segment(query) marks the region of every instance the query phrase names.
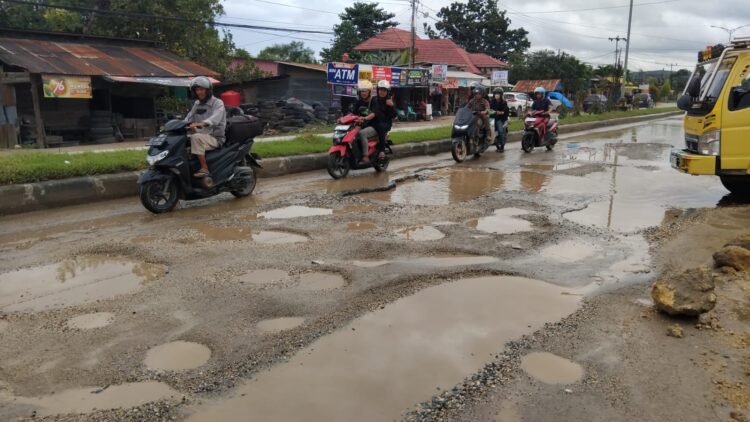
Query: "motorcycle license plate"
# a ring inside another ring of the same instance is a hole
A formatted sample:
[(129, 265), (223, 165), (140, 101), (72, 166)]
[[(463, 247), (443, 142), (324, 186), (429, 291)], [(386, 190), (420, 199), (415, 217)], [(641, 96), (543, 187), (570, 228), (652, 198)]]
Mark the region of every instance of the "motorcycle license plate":
[(534, 123), (536, 119), (534, 118), (526, 118), (525, 121), (527, 123)]
[(339, 125), (335, 127), (335, 131), (337, 132), (341, 131), (346, 132), (349, 130), (350, 126), (346, 125)]

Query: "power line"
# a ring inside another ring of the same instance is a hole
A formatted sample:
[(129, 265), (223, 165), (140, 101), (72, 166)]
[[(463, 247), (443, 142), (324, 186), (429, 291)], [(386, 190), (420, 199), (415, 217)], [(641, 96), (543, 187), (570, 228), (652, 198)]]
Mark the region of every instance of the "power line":
[[(601, 7), (589, 8), (574, 9), (564, 10), (548, 11), (528, 12), (524, 12), (530, 14), (541, 14), (562, 13), (566, 13), (587, 11), (604, 10), (622, 8), (627, 8), (631, 6), (628, 3), (623, 5), (605, 6)], [(637, 3), (632, 6), (643, 6), (663, 4), (681, 1), (682, 0), (664, 0), (660, 1), (644, 3)]]
[(266, 0), (255, 0), (255, 1), (263, 3), (271, 4), (276, 5), (292, 8), (303, 10), (329, 14), (338, 15), (338, 13), (336, 12), (328, 11), (319, 9), (315, 9), (298, 6), (291, 5), (283, 3)]
[[(155, 15), (139, 13), (105, 10), (75, 6), (70, 6), (54, 5), (47, 3), (39, 3), (23, 0), (3, 0), (5, 2), (38, 7), (43, 7), (93, 13), (118, 17), (120, 16), (147, 19), (160, 20), (164, 20), (213, 26), (218, 26), (234, 28), (279, 31), (293, 33), (321, 34), (328, 35), (333, 35), (334, 33), (330, 31), (324, 31), (300, 29), (296, 29), (251, 25), (230, 23), (224, 22), (200, 20), (193, 20), (175, 16)], [(265, 0), (255, 0), (259, 2)]]

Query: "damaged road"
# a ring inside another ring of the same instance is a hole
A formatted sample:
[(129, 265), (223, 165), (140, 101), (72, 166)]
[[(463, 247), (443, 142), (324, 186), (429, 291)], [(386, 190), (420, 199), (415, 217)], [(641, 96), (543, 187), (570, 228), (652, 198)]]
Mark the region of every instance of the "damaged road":
[[(705, 326), (656, 314), (649, 297), (650, 285), (665, 271), (711, 264), (712, 255), (749, 225), (748, 206), (734, 203), (714, 179), (687, 177), (668, 168), (668, 149), (683, 143), (679, 119), (666, 120), (566, 136), (553, 152), (509, 150), (456, 165), (447, 154), (394, 161), (388, 174), (364, 172), (337, 182), (318, 172), (262, 180), (255, 196), (244, 199), (217, 198), (191, 203), (166, 216), (151, 216), (131, 199), (4, 217), (0, 230), (0, 419), (103, 420), (177, 419), (200, 420), (447, 420), (672, 420), (727, 420), (731, 412), (750, 412), (742, 403), (748, 380), (740, 377), (747, 351), (731, 345), (750, 335), (741, 323), (748, 301), (738, 300), (744, 284), (716, 281), (716, 306)], [(678, 323), (685, 337), (667, 337), (667, 327)], [(711, 327), (731, 327), (732, 335)]]

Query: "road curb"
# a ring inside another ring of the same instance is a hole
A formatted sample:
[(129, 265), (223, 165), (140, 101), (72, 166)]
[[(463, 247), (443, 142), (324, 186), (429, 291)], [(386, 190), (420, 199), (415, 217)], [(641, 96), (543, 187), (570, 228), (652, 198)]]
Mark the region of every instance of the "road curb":
[[(15, 214), (51, 208), (120, 198), (137, 195), (139, 190), (136, 182), (140, 172), (123, 173), (65, 179), (0, 187), (0, 215)], [(313, 154), (275, 158), (263, 160), (263, 168), (259, 173), (259, 177), (272, 177), (323, 169), (327, 167), (327, 153)], [(563, 134), (660, 119), (681, 114), (683, 112), (669, 112), (645, 116), (640, 116), (560, 126), (559, 133)], [(423, 155), (433, 155), (450, 151), (451, 140), (441, 140), (397, 145), (393, 147), (395, 155), (399, 158)], [(521, 132), (514, 132), (509, 134), (507, 142), (518, 142), (521, 138)]]

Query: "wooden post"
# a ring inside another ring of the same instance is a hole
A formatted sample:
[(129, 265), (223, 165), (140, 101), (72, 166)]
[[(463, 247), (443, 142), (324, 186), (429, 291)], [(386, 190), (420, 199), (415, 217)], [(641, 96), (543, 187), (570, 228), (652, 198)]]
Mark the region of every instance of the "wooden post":
[(31, 92), (37, 137), (37, 148), (46, 148), (46, 136), (40, 108), (40, 100), (39, 96), (40, 86), (40, 75), (31, 75), (30, 81), (31, 85)]

